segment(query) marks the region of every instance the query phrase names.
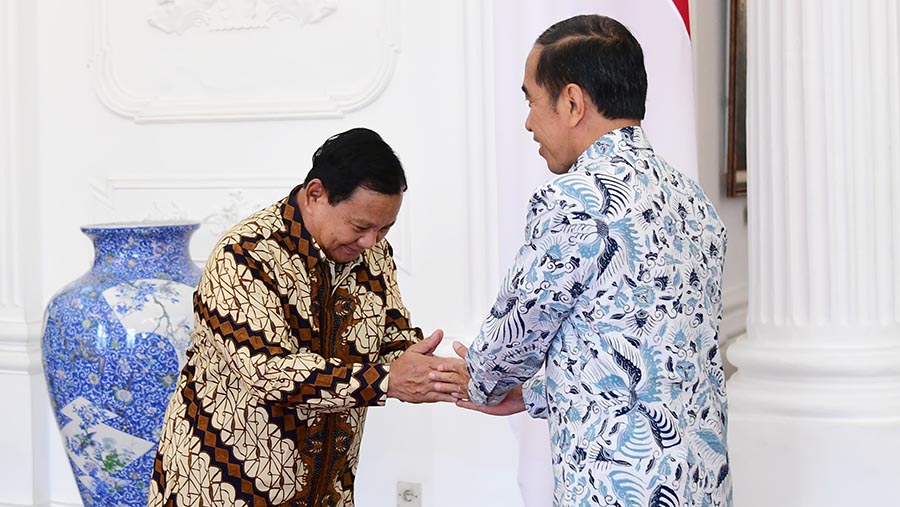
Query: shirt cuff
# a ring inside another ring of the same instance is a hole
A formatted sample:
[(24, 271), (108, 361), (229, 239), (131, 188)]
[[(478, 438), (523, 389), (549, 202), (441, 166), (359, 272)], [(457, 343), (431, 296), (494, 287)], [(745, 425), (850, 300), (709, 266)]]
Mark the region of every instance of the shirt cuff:
[(390, 365), (374, 364), (368, 364), (363, 366), (353, 374), (353, 378), (358, 384), (352, 395), (355, 401), (357, 406), (382, 406), (386, 403), (389, 381)]
[(478, 384), (473, 378), (468, 385), (468, 390), (469, 400), (476, 405), (487, 405), (489, 400), (489, 395), (493, 390), (496, 382), (484, 380), (479, 383)]
[(544, 419), (548, 419), (548, 407), (544, 377), (543, 375), (537, 375), (523, 383), (523, 398), (527, 412), (534, 418)]

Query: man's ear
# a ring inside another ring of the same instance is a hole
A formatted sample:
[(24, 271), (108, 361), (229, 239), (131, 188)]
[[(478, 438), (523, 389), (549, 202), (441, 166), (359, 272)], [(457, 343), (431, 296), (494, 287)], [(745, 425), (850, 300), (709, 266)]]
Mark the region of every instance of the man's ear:
[(302, 190), (304, 199), (307, 204), (311, 204), (323, 202), (327, 202), (328, 196), (327, 191), (319, 178), (314, 178), (304, 185)]
[(560, 96), (560, 100), (564, 101), (565, 112), (568, 116), (568, 120), (569, 126), (576, 126), (582, 119), (586, 113), (586, 109), (589, 105), (587, 101), (589, 100), (581, 87), (573, 83), (569, 83), (562, 90)]

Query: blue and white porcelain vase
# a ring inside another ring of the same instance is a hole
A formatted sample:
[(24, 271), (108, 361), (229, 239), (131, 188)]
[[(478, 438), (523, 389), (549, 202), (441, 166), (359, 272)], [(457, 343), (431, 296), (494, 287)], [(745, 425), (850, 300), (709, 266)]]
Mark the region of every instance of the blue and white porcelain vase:
[(95, 257), (93, 269), (55, 294), (46, 309), (42, 344), (43, 364), (53, 409), (85, 507), (145, 507), (149, 485), (164, 412), (185, 358), (193, 322), (192, 296), (201, 272), (189, 257), (189, 239), (199, 224), (136, 224), (89, 225), (81, 230), (94, 241)]

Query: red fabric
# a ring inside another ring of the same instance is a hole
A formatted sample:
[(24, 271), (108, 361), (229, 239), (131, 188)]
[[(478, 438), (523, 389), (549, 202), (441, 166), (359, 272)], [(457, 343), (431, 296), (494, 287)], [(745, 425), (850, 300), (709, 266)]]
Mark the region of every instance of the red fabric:
[(690, 39), (690, 27), (689, 4), (689, 0), (673, 0), (676, 8), (679, 12), (685, 25), (686, 31)]

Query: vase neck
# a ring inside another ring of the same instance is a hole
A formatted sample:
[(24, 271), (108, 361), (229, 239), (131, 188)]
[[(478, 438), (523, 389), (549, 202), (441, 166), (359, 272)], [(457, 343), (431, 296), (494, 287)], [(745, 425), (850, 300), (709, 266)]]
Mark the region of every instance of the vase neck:
[(176, 225), (133, 225), (97, 226), (82, 227), (82, 231), (92, 239), (95, 250), (94, 269), (102, 269), (109, 266), (122, 267), (138, 270), (144, 269), (159, 270), (170, 266), (174, 269), (190, 262), (189, 249), (190, 237), (199, 224), (178, 224)]

